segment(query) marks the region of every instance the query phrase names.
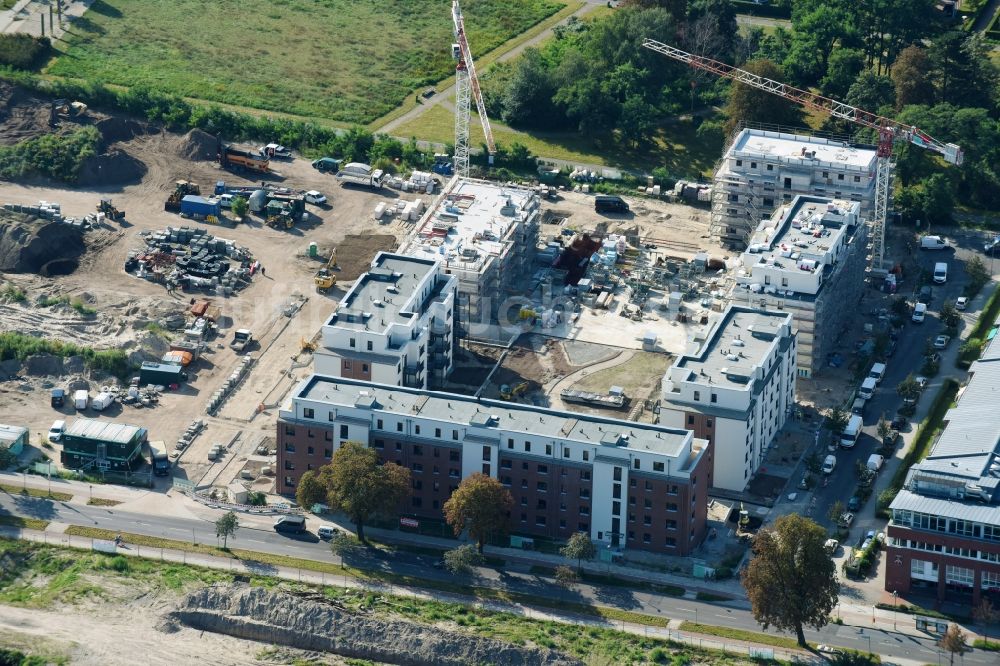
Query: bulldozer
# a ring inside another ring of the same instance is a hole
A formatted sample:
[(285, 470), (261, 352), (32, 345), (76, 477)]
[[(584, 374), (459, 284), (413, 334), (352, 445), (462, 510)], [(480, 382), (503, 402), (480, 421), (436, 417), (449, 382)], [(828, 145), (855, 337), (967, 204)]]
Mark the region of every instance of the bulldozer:
[(337, 284), (337, 279), (331, 268), (337, 264), (337, 253), (335, 248), (331, 254), (326, 264), (321, 268), (317, 272), (314, 278), (317, 292), (321, 293), (325, 293)]
[(196, 184), (185, 180), (179, 180), (175, 182), (175, 190), (169, 197), (164, 206), (165, 211), (172, 212), (179, 212), (181, 209), (181, 201), (185, 195), (201, 195), (200, 187)]
[(102, 198), (97, 207), (97, 211), (104, 214), (108, 219), (115, 220), (125, 220), (125, 212), (116, 208), (113, 204), (111, 199), (106, 198)]
[(512, 387), (506, 384), (501, 385), (500, 390), (500, 395), (501, 399), (508, 401), (512, 400), (516, 397), (524, 394), (528, 387), (528, 382), (522, 382)]

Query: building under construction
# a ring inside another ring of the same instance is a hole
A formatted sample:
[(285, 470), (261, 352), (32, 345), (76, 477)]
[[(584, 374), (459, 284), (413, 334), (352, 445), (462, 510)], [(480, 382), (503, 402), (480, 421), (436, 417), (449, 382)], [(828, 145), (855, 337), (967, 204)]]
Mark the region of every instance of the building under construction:
[(796, 195), (810, 195), (859, 202), (861, 218), (868, 220), (873, 210), (876, 180), (877, 152), (872, 148), (820, 137), (750, 128), (744, 128), (734, 135), (715, 173), (712, 200), (711, 236), (727, 247), (744, 248), (748, 245), (753, 231), (779, 207), (789, 204)]
[(498, 321), (498, 314), (505, 298), (522, 287), (520, 281), (530, 277), (539, 233), (540, 199), (532, 190), (514, 186), (502, 186), (484, 181), (455, 177), (418, 222), (413, 233), (400, 250), (400, 254), (441, 261), (446, 274), (454, 275), (458, 280), (456, 325), (461, 336), (489, 337), (488, 333)]

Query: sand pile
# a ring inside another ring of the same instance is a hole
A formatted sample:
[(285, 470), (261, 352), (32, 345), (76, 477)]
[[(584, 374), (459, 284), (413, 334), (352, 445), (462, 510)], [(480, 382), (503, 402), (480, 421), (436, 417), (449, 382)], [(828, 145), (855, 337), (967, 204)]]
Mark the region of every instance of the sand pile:
[(68, 274), (75, 268), (80, 257), (86, 249), (82, 231), (70, 225), (41, 219), (19, 213), (0, 210), (0, 271), (18, 273), (36, 273), (41, 275)]
[(81, 167), (77, 182), (79, 186), (97, 186), (134, 184), (140, 182), (147, 171), (147, 167), (143, 162), (121, 150), (113, 148), (103, 154), (91, 157), (85, 160)]
[(212, 135), (200, 129), (193, 129), (186, 134), (183, 138), (177, 154), (184, 159), (207, 161), (216, 159), (218, 152), (218, 140)]

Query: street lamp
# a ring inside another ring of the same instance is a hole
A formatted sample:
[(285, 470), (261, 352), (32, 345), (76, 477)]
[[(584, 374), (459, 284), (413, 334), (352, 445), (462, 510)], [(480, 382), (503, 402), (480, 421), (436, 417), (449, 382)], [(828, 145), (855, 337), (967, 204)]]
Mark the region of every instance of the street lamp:
[(898, 594), (896, 590), (893, 590), (892, 594), (893, 598), (893, 624), (894, 630), (896, 629), (897, 613), (897, 604)]

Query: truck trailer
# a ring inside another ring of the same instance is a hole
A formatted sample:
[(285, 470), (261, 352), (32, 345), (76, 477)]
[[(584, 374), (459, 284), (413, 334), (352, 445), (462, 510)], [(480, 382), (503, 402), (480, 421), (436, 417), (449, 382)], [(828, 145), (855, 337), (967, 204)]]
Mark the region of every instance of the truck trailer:
[(356, 184), (378, 189), (382, 188), (385, 176), (384, 172), (379, 169), (374, 169), (366, 164), (353, 162), (345, 165), (339, 171), (336, 176), (343, 184)]
[(244, 169), (261, 173), (267, 173), (270, 171), (269, 166), (269, 158), (255, 153), (241, 150), (229, 145), (225, 145), (219, 155), (221, 166), (235, 170), (239, 170)]
[(140, 368), (139, 379), (140, 385), (160, 385), (172, 388), (175, 388), (187, 380), (187, 374), (181, 366), (150, 362), (144, 362)]

